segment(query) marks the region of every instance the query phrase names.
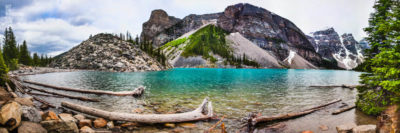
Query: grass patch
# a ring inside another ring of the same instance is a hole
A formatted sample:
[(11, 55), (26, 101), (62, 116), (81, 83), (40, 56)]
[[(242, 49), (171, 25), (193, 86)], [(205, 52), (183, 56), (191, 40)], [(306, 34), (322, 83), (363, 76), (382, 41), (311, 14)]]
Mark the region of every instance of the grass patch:
[(177, 47), (181, 44), (187, 41), (187, 38), (185, 37), (186, 38), (182, 38), (171, 41), (161, 47), (162, 50), (168, 47), (169, 47), (168, 50), (170, 50), (172, 46), (173, 47)]

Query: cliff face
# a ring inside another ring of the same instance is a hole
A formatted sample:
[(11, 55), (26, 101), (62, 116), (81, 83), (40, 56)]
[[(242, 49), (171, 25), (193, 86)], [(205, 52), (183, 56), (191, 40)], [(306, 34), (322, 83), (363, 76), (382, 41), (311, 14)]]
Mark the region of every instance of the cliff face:
[(217, 19), (220, 15), (220, 13), (215, 13), (217, 14), (212, 14), (196, 15), (192, 14), (183, 18), (183, 19), (172, 26), (167, 28), (164, 30), (159, 32), (155, 35), (153, 36), (151, 40), (156, 47), (162, 46), (162, 45), (179, 37), (187, 33), (199, 28), (204, 25), (212, 23), (216, 23)]
[(249, 4), (237, 4), (232, 6), (227, 7), (222, 15), (218, 18), (218, 26), (230, 32), (238, 32), (248, 39), (262, 48), (273, 53), (279, 60), (283, 60), (288, 57), (290, 49), (296, 53), (314, 64), (318, 65), (322, 58), (315, 52), (314, 48), (302, 31), (293, 24), (292, 22), (269, 11)]
[[(199, 15), (190, 15), (184, 18), (175, 24), (159, 32), (150, 39), (156, 47), (160, 47), (160, 46), (200, 27), (207, 24), (214, 24), (230, 33), (239, 33), (247, 39), (261, 48), (271, 53), (273, 57), (277, 58), (277, 60), (282, 61), (289, 56), (289, 51), (293, 51), (316, 66), (319, 66), (321, 61), (321, 56), (315, 52), (314, 48), (302, 31), (298, 28), (290, 21), (275, 14), (267, 10), (248, 4), (236, 4), (226, 8), (224, 12), (211, 14)], [(148, 32), (143, 30), (142, 35)]]
[(57, 59), (50, 64), (51, 67), (65, 68), (76, 69), (93, 69), (107, 71), (127, 72), (136, 71), (155, 71), (164, 69), (165, 67), (141, 50), (137, 46), (123, 40), (110, 34), (105, 34), (101, 33), (94, 36), (83, 42), (79, 45), (73, 48), (72, 49), (56, 58)]
[(354, 68), (359, 64), (363, 62), (363, 59), (362, 50), (366, 48), (366, 47), (361, 45), (356, 41), (352, 35), (353, 34), (344, 34), (340, 36), (338, 34), (333, 28), (327, 28), (329, 29), (313, 32), (311, 36), (312, 37), (309, 37), (310, 42), (312, 42), (314, 47), (315, 47), (316, 52), (320, 54), (323, 58), (333, 61), (337, 61), (339, 67), (346, 69), (350, 69)]
[(141, 36), (141, 40), (150, 40), (160, 32), (173, 25), (180, 21), (180, 19), (170, 16), (164, 11), (160, 9), (152, 11), (150, 18), (147, 22), (143, 23)]

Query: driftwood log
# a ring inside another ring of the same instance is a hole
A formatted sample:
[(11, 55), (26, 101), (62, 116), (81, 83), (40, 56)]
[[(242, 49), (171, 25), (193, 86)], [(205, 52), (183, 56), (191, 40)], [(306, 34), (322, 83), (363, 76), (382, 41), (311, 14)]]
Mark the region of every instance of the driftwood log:
[(32, 95), (43, 96), (50, 97), (63, 98), (65, 97), (62, 96), (48, 94), (44, 94), (32, 92), (27, 92), (27, 94)]
[(8, 83), (6, 81), (5, 85), (6, 84), (7, 91), (11, 94), (13, 98), (17, 98), (19, 96), (15, 94), (12, 90)]
[(18, 127), (21, 122), (21, 116), (22, 114), (21, 105), (16, 102), (9, 102), (1, 108), (0, 113), (0, 124), (4, 126), (10, 131)]
[(22, 82), (24, 82), (28, 83), (45, 87), (61, 90), (68, 91), (78, 92), (82, 93), (97, 94), (115, 95), (116, 96), (139, 96), (143, 94), (145, 88), (141, 86), (132, 91), (127, 91), (117, 92), (109, 91), (93, 90), (89, 90), (79, 89), (63, 87), (55, 86), (41, 83), (30, 81), (25, 80)]
[(60, 96), (72, 99), (76, 99), (84, 101), (96, 102), (100, 102), (99, 101), (98, 99), (94, 99), (85, 97), (82, 97), (72, 96), (60, 93), (53, 92), (47, 91), (43, 89), (33, 87), (29, 86), (30, 89), (46, 93)]
[[(181, 113), (173, 114), (134, 114), (126, 113), (110, 112), (85, 106), (80, 105), (71, 103), (69, 102), (63, 102), (60, 104), (64, 107), (80, 112), (85, 113), (89, 115), (100, 117), (111, 120), (124, 121), (128, 121), (135, 122), (152, 124), (155, 123), (169, 123), (182, 122), (193, 121), (204, 120), (209, 119), (213, 117), (213, 111), (211, 102), (206, 98), (205, 98), (201, 105), (196, 109), (190, 112)], [(207, 107), (206, 107), (208, 102), (208, 107), (207, 114), (203, 113), (206, 111)]]
[(350, 110), (356, 107), (354, 104), (353, 106), (351, 106), (341, 109), (337, 110), (333, 112), (332, 111), (332, 115), (336, 115)]
[(363, 86), (361, 85), (348, 85), (342, 84), (344, 85), (331, 85), (323, 86), (313, 85), (308, 87), (313, 87), (328, 88), (338, 88), (336, 87), (348, 88), (353, 89), (359, 86)]
[(55, 108), (57, 107), (41, 99), (34, 96), (32, 96), (34, 100), (38, 101), (39, 102), (48, 106), (49, 107)]
[(295, 118), (309, 114), (321, 109), (327, 106), (338, 102), (342, 100), (341, 99), (337, 99), (325, 104), (321, 105), (308, 109), (298, 112), (285, 114), (281, 114), (272, 116), (258, 116), (254, 118), (251, 118), (250, 122), (251, 122), (250, 124), (254, 126), (255, 125), (258, 123), (263, 122), (270, 122), (280, 120), (285, 120)]
[(26, 93), (25, 90), (26, 89), (27, 89), (25, 86), (20, 83), (18, 77), (13, 77), (9, 76), (12, 78), (9, 78), (12, 83), (14, 84), (15, 88), (15, 89), (24, 94)]

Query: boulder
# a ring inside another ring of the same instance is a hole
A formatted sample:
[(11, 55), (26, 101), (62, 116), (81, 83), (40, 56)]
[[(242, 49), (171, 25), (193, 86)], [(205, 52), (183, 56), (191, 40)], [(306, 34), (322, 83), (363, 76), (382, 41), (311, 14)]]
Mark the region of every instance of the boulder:
[(16, 98), (13, 100), (21, 105), (29, 106), (33, 106), (34, 104), (31, 97), (27, 98), (23, 98), (17, 97), (19, 98)]
[(32, 122), (24, 121), (22, 122), (21, 123), (21, 124), (18, 129), (18, 133), (47, 133), (47, 130), (43, 128), (40, 124)]
[(107, 129), (111, 129), (114, 128), (114, 124), (113, 121), (109, 121), (108, 123), (107, 121)]
[(69, 121), (53, 120), (46, 120), (48, 121), (43, 121), (39, 123), (49, 132), (66, 133), (79, 133), (79, 130), (77, 126), (73, 121)]
[(399, 132), (400, 128), (399, 120), (400, 118), (400, 114), (399, 105), (395, 104), (393, 105), (391, 105), (385, 109), (386, 110), (382, 112), (378, 118), (377, 129), (382, 133), (391, 132), (395, 132), (395, 133)]
[(81, 115), (82, 114), (79, 114), (72, 116), (79, 121), (85, 119), (85, 116)]
[(60, 113), (62, 114), (59, 114), (60, 119), (64, 121), (72, 121), (76, 123), (77, 123), (77, 120), (70, 114), (64, 113)]
[(16, 102), (9, 102), (1, 108), (0, 113), (0, 124), (3, 125), (10, 131), (14, 129), (20, 125), (22, 112), (20, 104)]
[(92, 127), (92, 121), (89, 119), (82, 119), (84, 120), (79, 120), (79, 127), (84, 127), (85, 126)]
[(353, 128), (357, 126), (356, 124), (352, 123), (348, 123), (346, 124), (340, 125), (336, 127), (337, 132), (340, 133), (346, 133), (351, 132)]
[(0, 127), (0, 133), (8, 133), (8, 130), (5, 128)]
[(38, 122), (42, 121), (42, 118), (39, 110), (34, 107), (28, 106), (22, 106), (22, 120), (34, 122), (38, 123)]
[(106, 126), (107, 125), (107, 121), (105, 119), (101, 118), (97, 118), (97, 119), (93, 121), (94, 127), (97, 128), (101, 128)]
[(361, 126), (354, 127), (352, 130), (353, 133), (376, 133), (376, 125), (359, 125)]
[(95, 131), (89, 127), (87, 126), (85, 126), (80, 129), (80, 133), (95, 133)]
[(52, 120), (59, 120), (59, 118), (56, 113), (53, 112), (53, 111), (49, 111), (47, 112), (42, 115), (42, 119), (43, 121)]

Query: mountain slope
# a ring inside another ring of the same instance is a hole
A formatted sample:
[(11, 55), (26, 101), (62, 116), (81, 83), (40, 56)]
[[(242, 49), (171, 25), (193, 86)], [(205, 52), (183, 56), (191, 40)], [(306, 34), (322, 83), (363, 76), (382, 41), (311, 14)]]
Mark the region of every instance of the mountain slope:
[[(148, 40), (151, 41), (154, 46), (159, 47), (171, 41), (176, 39), (189, 32), (193, 31), (206, 24), (215, 23), (216, 25), (229, 33), (239, 33), (248, 40), (268, 52), (280, 62), (287, 58), (290, 50), (295, 51), (300, 56), (312, 63), (313, 65), (317, 66), (321, 65), (322, 59), (320, 55), (316, 53), (314, 48), (302, 31), (298, 28), (290, 21), (271, 12), (265, 9), (248, 4), (238, 4), (227, 7), (223, 12), (219, 13), (199, 15), (190, 15), (185, 17), (175, 24), (158, 33)], [(142, 31), (142, 34), (147, 32), (149, 31)], [(153, 21), (151, 17), (148, 21)]]
[(290, 50), (294, 51), (312, 63), (318, 65), (321, 61), (320, 55), (315, 52), (314, 48), (308, 40), (302, 31), (294, 24), (290, 21), (284, 18), (265, 9), (248, 4), (238, 4), (227, 7), (223, 13), (218, 19), (218, 26), (231, 33), (235, 32), (239, 32), (245, 37), (265, 50), (270, 51), (280, 60), (284, 60), (289, 54)]
[(61, 55), (54, 61), (49, 65), (52, 67), (66, 68), (75, 69), (91, 69), (107, 71), (127, 72), (134, 71), (155, 71), (164, 69), (165, 67), (141, 50), (137, 46), (123, 40), (110, 34), (101, 33), (94, 36), (83, 42), (79, 45), (73, 48), (67, 52)]
[(306, 60), (302, 57), (297, 54), (296, 52), (292, 51), (290, 51), (289, 55), (283, 62), (288, 66), (290, 67), (288, 68), (297, 69), (317, 69), (319, 68), (315, 66)]
[(161, 48), (168, 58), (173, 67), (255, 67), (278, 68), (282, 67), (277, 60), (266, 51), (260, 48), (242, 36), (238, 33), (234, 33), (230, 34), (222, 29), (212, 24), (208, 24), (203, 26), (200, 28), (188, 33), (193, 33), (191, 34), (186, 34), (179, 38), (164, 45)]
[(239, 33), (232, 33), (227, 36), (226, 37), (227, 43), (233, 50), (233, 52), (235, 56), (239, 56), (246, 55), (246, 57), (253, 60), (258, 63), (261, 67), (270, 68), (281, 68), (283, 67), (281, 62), (268, 52), (262, 49), (252, 42), (244, 37)]

